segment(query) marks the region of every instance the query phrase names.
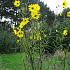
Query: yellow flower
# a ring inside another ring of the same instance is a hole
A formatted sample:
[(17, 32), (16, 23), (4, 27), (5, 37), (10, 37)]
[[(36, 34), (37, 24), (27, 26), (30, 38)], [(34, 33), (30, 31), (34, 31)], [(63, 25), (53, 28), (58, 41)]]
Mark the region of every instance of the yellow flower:
[(40, 7), (39, 4), (34, 4), (35, 9), (36, 11), (40, 11)]
[(63, 32), (63, 35), (66, 36), (68, 35), (68, 30), (66, 28)]
[(16, 36), (20, 38), (24, 37), (24, 32), (19, 29), (19, 31), (18, 31)]
[(32, 12), (31, 15), (31, 19), (39, 19), (40, 18), (40, 14), (36, 12)]
[(37, 13), (40, 9), (40, 8), (39, 4), (32, 4), (28, 6), (28, 8), (30, 12), (34, 12), (37, 11)]
[(70, 11), (67, 12), (67, 17), (70, 17)]
[(39, 4), (32, 4), (28, 6), (28, 8), (31, 13), (31, 19), (39, 19), (40, 15), (39, 10), (40, 12), (40, 8)]
[(13, 31), (16, 36), (17, 34), (17, 33), (19, 30), (19, 28), (13, 28)]
[(24, 26), (29, 22), (29, 18), (23, 18), (21, 22), (20, 23), (19, 27), (22, 28), (24, 27), (22, 26)]
[(65, 0), (63, 2), (63, 7), (66, 8), (68, 7), (68, 2)]
[(23, 28), (23, 26), (22, 21), (19, 26), (19, 28)]
[(20, 31), (17, 35), (17, 37), (22, 38), (24, 37), (24, 32), (22, 31), (21, 33)]
[(17, 7), (21, 6), (20, 5), (20, 0), (15, 0), (14, 2), (14, 6)]
[(22, 29), (17, 28), (18, 29), (13, 29), (15, 35), (20, 38), (24, 37), (24, 32), (20, 30)]
[(17, 34), (17, 32), (14, 28), (13, 30), (15, 35)]
[(30, 22), (29, 21), (29, 18), (23, 18), (22, 21), (26, 23)]

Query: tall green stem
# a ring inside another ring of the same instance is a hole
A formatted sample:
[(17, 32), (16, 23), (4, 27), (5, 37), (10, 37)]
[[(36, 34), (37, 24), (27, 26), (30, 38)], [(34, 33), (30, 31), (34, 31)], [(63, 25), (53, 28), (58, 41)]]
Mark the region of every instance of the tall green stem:
[(66, 50), (64, 50), (65, 57), (64, 58), (64, 66), (63, 70), (66, 70)]

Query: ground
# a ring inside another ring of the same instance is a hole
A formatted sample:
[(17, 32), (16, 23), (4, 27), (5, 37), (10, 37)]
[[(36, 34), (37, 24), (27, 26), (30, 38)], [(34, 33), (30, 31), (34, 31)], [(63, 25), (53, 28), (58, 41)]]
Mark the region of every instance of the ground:
[[(26, 58), (26, 57), (25, 53), (16, 53), (12, 54), (1, 54), (0, 57), (0, 70), (32, 70), (29, 63), (28, 62)], [(64, 61), (61, 56), (59, 57), (58, 58), (55, 54), (55, 56), (46, 57), (42, 59), (43, 63), (42, 64), (42, 70), (63, 70), (64, 66)], [(69, 61), (70, 57), (70, 54), (67, 54), (66, 59), (66, 61), (65, 66), (66, 64), (65, 70), (69, 70), (70, 68), (70, 59)], [(37, 60), (34, 61), (36, 61), (35, 64), (36, 69), (34, 70), (40, 70), (38, 69), (39, 67)], [(37, 57), (37, 56), (36, 55), (36, 57)]]

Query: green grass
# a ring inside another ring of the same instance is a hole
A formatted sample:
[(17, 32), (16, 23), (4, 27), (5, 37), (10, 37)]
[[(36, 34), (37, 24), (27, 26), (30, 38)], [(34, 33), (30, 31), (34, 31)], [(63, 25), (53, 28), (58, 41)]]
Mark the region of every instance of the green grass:
[[(32, 70), (30, 65), (29, 62), (28, 60), (27, 62), (26, 55), (25, 53), (15, 53), (13, 54), (6, 54), (0, 55), (0, 70)], [(64, 62), (63, 59), (59, 59), (59, 58), (55, 56), (50, 56), (52, 57), (44, 58), (42, 59), (43, 63), (42, 64), (42, 70), (63, 70), (64, 63), (63, 65)], [(70, 56), (69, 58), (70, 55), (68, 55), (66, 59), (67, 63), (66, 66), (66, 70), (70, 70)], [(35, 65), (33, 65), (37, 68), (34, 70), (39, 70), (38, 67), (39, 67), (38, 62), (39, 61), (35, 60)], [(39, 57), (37, 54), (36, 57), (38, 56)]]
[(25, 60), (25, 55), (20, 53), (16, 53), (18, 54), (6, 54), (8, 55), (4, 54), (6, 55), (1, 55), (0, 58), (0, 67), (1, 69), (0, 70), (24, 70), (23, 63), (23, 57)]

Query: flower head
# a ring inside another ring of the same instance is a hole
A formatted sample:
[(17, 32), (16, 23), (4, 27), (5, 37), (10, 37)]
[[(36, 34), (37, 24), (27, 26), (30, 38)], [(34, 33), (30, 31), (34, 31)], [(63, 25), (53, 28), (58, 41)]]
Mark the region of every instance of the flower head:
[(68, 7), (68, 2), (65, 0), (63, 2), (63, 7), (66, 8)]
[(22, 28), (24, 27), (22, 26), (24, 26), (29, 22), (29, 18), (23, 18), (21, 22), (20, 23), (19, 27)]
[(68, 30), (66, 28), (63, 32), (63, 35), (66, 36), (68, 35)]
[(22, 21), (26, 23), (30, 22), (29, 21), (29, 18), (22, 18)]
[(21, 6), (20, 5), (20, 0), (15, 0), (14, 2), (14, 6), (17, 7)]
[(34, 12), (37, 11), (37, 13), (40, 9), (40, 8), (39, 4), (32, 4), (28, 6), (28, 8), (30, 12)]
[(67, 12), (67, 17), (70, 17), (70, 11)]
[(17, 37), (22, 38), (24, 37), (24, 32), (22, 31), (18, 31), (17, 36)]
[(31, 18), (34, 19), (39, 19), (40, 18), (40, 14), (35, 12), (32, 12), (31, 14)]
[(19, 28), (15, 29), (13, 29), (15, 35), (20, 38), (24, 37), (24, 32)]

